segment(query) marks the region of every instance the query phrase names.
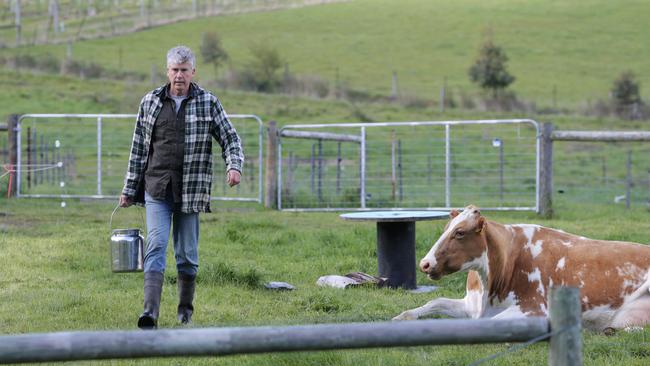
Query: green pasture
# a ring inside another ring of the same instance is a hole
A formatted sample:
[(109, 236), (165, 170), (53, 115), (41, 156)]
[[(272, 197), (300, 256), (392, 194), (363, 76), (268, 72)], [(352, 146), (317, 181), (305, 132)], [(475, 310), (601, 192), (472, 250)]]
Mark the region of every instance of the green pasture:
[[(416, 307), (436, 296), (460, 297), (464, 294), (465, 274), (452, 275), (434, 283), (418, 272), (417, 284), (441, 286), (436, 292), (425, 294), (414, 294), (407, 291), (364, 287), (345, 290), (318, 287), (315, 283), (320, 276), (358, 271), (376, 275), (375, 224), (343, 221), (334, 213), (289, 213), (264, 210), (256, 205), (217, 203), (215, 212), (201, 215), (201, 262), (193, 327), (216, 327), (386, 321), (406, 309)], [(0, 334), (92, 330), (133, 330), (142, 305), (142, 273), (113, 274), (109, 269), (108, 221), (115, 202), (83, 202), (69, 199), (65, 208), (61, 208), (58, 200), (13, 199), (4, 201), (0, 210), (0, 267), (4, 269), (0, 285)], [(92, 362), (98, 365), (156, 365), (160, 364), (209, 365), (217, 363), (222, 365), (462, 365), (507, 350), (512, 344), (424, 347), (234, 356), (218, 358), (182, 358)], [(484, 212), (489, 219), (504, 223), (536, 223), (595, 238), (650, 243), (650, 213), (640, 209), (625, 211), (618, 207), (561, 203), (556, 218), (544, 221), (531, 212)], [(650, 328), (640, 333), (619, 333), (610, 337), (583, 331), (585, 365), (647, 365)], [(160, 324), (162, 328), (175, 328), (176, 274), (170, 249), (163, 293)], [(487, 364), (542, 365), (547, 363), (548, 345), (540, 343), (495, 359)], [(416, 235), (417, 257), (423, 256), (441, 233), (444, 222), (418, 222)], [(133, 226), (141, 223), (140, 208), (130, 208), (116, 212), (114, 226)], [(264, 289), (263, 284), (270, 281), (285, 281), (297, 287), (293, 292), (280, 292)]]
[[(648, 37), (643, 15), (650, 11), (650, 3), (640, 0), (619, 1), (593, 0), (574, 2), (536, 0), (532, 1), (463, 0), (454, 2), (417, 0), (396, 1), (386, 0), (356, 0), (347, 2), (285, 10), (207, 18), (149, 29), (123, 36), (74, 43), (72, 47), (73, 58), (85, 62), (94, 62), (113, 70), (127, 70), (149, 75), (154, 65), (160, 73), (164, 68), (164, 50), (179, 43), (186, 44), (198, 51), (202, 33), (214, 31), (219, 34), (229, 55), (231, 67), (243, 67), (251, 61), (250, 48), (263, 43), (278, 50), (292, 72), (301, 75), (315, 75), (334, 84), (337, 80), (349, 87), (375, 95), (389, 95), (391, 88), (391, 73), (396, 71), (401, 94), (437, 99), (444, 79), (457, 99), (461, 93), (474, 93), (477, 88), (469, 81), (467, 70), (476, 58), (479, 47), (488, 35), (504, 49), (510, 60), (508, 66), (516, 80), (512, 88), (519, 96), (542, 107), (582, 107), (598, 99), (607, 99), (613, 80), (626, 69), (636, 73), (643, 89), (650, 81), (650, 49), (644, 46)], [(2, 50), (7, 55), (22, 53), (40, 55), (51, 54), (62, 60), (67, 51), (66, 44)], [(212, 81), (215, 77), (213, 67), (202, 62), (199, 54), (199, 79)]]
[[(531, 118), (541, 122), (553, 122), (558, 130), (647, 130), (646, 122), (640, 121), (627, 121), (571, 116), (523, 115), (519, 113), (479, 112), (453, 109), (443, 113), (429, 107), (407, 107), (389, 103), (351, 103), (334, 100), (321, 100), (218, 90), (209, 82), (207, 87), (217, 91), (228, 113), (256, 114), (266, 122), (274, 119), (280, 126), (288, 124), (375, 121), (423, 121), (491, 119), (500, 118)], [(0, 71), (0, 81), (9, 86), (0, 90), (0, 119), (5, 120), (10, 113), (122, 113), (135, 114), (140, 97), (154, 86), (143, 83), (125, 84), (111, 81), (83, 80), (67, 77), (5, 71)], [(627, 150), (633, 150), (632, 160), (634, 184), (632, 192), (634, 202), (645, 202), (648, 196), (647, 171), (650, 166), (647, 143), (617, 143), (599, 144), (564, 142), (555, 142), (555, 187), (576, 201), (591, 200), (611, 202), (626, 191), (622, 181), (626, 175)], [(78, 171), (83, 179), (66, 181), (66, 191), (53, 187), (34, 188), (33, 193), (73, 193), (76, 188), (88, 193), (95, 193), (96, 128), (91, 125), (82, 130), (78, 122), (42, 124), (34, 125), (32, 120), (25, 120), (25, 127), (36, 126), (40, 133), (52, 134), (50, 139), (61, 139), (64, 147), (76, 149), (80, 155), (77, 159)], [(485, 143), (484, 147), (469, 146), (463, 136), (474, 132), (454, 131), (452, 137), (457, 138), (451, 151), (476, 155), (474, 159), (465, 163), (463, 175), (458, 175), (454, 185), (470, 183), (464, 191), (477, 193), (476, 197), (497, 196), (494, 181), (485, 181), (475, 173), (488, 165), (494, 168), (497, 163), (496, 150), (490, 146), (490, 138), (497, 137), (496, 130), (475, 132), (473, 136)], [(108, 194), (116, 193), (121, 183), (133, 126), (126, 120), (118, 126), (107, 122), (104, 126), (104, 144), (107, 149), (104, 158), (104, 187), (109, 188)], [(406, 184), (422, 185), (420, 189), (431, 191), (429, 183), (423, 186), (420, 178), (427, 170), (425, 154), (441, 155), (444, 144), (440, 136), (428, 138), (416, 132), (414, 138), (402, 140), (405, 154), (416, 160), (404, 160), (403, 165), (416, 170), (405, 173)], [(390, 172), (385, 170), (390, 164), (390, 136), (384, 136), (382, 146), (368, 146), (382, 152), (385, 158), (369, 161), (369, 167), (379, 167), (385, 171), (375, 170), (377, 176), (370, 176), (369, 186), (390, 179)], [(304, 142), (293, 149), (293, 153), (307, 160), (311, 153), (311, 143)], [(507, 171), (516, 176), (524, 167), (519, 160), (506, 160)], [(607, 180), (603, 192), (583, 191), (583, 188)], [(442, 167), (437, 159), (432, 166), (433, 174), (438, 178), (443, 175)], [(8, 181), (7, 176), (0, 178), (0, 193), (5, 191)], [(428, 203), (432, 206), (440, 205), (441, 197), (433, 195)], [(313, 199), (306, 197), (296, 186), (295, 195), (298, 200)], [(303, 182), (307, 182), (308, 166), (302, 166)], [(325, 145), (331, 156), (335, 156), (335, 145)], [(348, 198), (357, 197), (356, 191), (343, 192)], [(431, 184), (440, 184), (439, 179), (432, 179)], [(7, 140), (0, 142), (0, 149), (5, 145)], [(512, 153), (509, 142), (506, 151)], [(355, 159), (352, 152), (347, 159)], [(528, 187), (524, 199), (530, 195)], [(223, 194), (220, 190), (214, 194)]]

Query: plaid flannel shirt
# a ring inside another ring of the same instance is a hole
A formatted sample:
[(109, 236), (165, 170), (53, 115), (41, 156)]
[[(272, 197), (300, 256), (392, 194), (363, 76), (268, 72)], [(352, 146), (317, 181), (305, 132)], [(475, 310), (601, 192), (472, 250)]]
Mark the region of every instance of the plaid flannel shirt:
[[(181, 211), (185, 213), (200, 212), (209, 212), (212, 177), (212, 136), (222, 148), (222, 156), (226, 165), (226, 171), (233, 169), (241, 172), (244, 159), (240, 138), (228, 118), (218, 98), (192, 82), (190, 89), (189, 96), (185, 109), (185, 132), (182, 183), (182, 200)], [(154, 124), (162, 108), (161, 96), (168, 84), (146, 94), (141, 101), (135, 125), (132, 144), (124, 187), (122, 193), (139, 203), (143, 203), (143, 181), (147, 163)]]

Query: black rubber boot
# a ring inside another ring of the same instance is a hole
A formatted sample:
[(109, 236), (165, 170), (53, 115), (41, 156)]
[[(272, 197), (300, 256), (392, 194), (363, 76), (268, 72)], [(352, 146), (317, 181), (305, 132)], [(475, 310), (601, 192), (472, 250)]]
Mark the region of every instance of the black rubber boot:
[(144, 310), (138, 320), (138, 327), (141, 329), (157, 329), (157, 324), (159, 312), (164, 274), (159, 272), (144, 272)]
[(195, 282), (196, 276), (179, 273), (177, 282), (178, 286), (179, 300), (177, 315), (178, 321), (182, 324), (190, 324), (193, 312), (193, 304), (192, 306), (195, 290)]

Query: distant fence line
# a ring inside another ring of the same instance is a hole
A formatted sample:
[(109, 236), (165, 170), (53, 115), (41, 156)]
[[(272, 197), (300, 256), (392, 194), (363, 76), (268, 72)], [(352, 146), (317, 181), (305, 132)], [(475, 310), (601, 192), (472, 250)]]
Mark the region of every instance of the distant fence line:
[(387, 322), (254, 327), (161, 330), (149, 332), (126, 331), (67, 332), (0, 336), (0, 363), (17, 363), (155, 357), (192, 356), (209, 356), (277, 352), (328, 350), (362, 348), (514, 342), (550, 341), (548, 363), (552, 366), (582, 364), (581, 311), (578, 288), (557, 287), (549, 290), (550, 318), (537, 317), (502, 320), (488, 319), (445, 319)]
[[(546, 123), (542, 125), (541, 135), (540, 162), (540, 207), (538, 211), (542, 216), (551, 217), (553, 213), (554, 174), (553, 145), (554, 141), (602, 142), (645, 142), (650, 141), (650, 131), (567, 131), (555, 130), (553, 123)], [(625, 198), (627, 207), (629, 208), (632, 182), (631, 175), (631, 158), (632, 152), (627, 153)]]
[(388, 122), (285, 125), (277, 133), (277, 157), (269, 160), (267, 164), (277, 161), (275, 168), (266, 171), (276, 171), (275, 178), (277, 208), (288, 210), (363, 210), (385, 208), (447, 209), (463, 205), (469, 201), (486, 209), (501, 210), (537, 210), (537, 122), (527, 119), (506, 120)]
[[(135, 115), (125, 114), (26, 114), (9, 116), (8, 125), (8, 163), (5, 169), (10, 175), (10, 193), (18, 197), (47, 198), (116, 198), (121, 190), (129, 154)], [(263, 123), (258, 116), (246, 114), (231, 114), (230, 118), (240, 134), (247, 157), (241, 184), (235, 188), (227, 190), (225, 180), (214, 179), (212, 200), (262, 202), (263, 162)], [(213, 158), (213, 168), (217, 175), (224, 168), (218, 151)], [(23, 126), (25, 118), (32, 120), (32, 125)], [(125, 125), (116, 127), (120, 118)], [(53, 121), (59, 121), (57, 126)]]
[(116, 0), (109, 4), (98, 2), (77, 3), (76, 7), (71, 3), (61, 6), (58, 2), (48, 1), (44, 7), (42, 1), (30, 3), (26, 2), (12, 1), (9, 11), (14, 15), (6, 18), (10, 21), (0, 25), (0, 46), (13, 47), (28, 44), (53, 44), (88, 39), (125, 34), (150, 27), (210, 16), (278, 10), (348, 0), (192, 0), (172, 1), (158, 0), (154, 1)]
[[(641, 201), (650, 208), (650, 160), (646, 158), (650, 146), (639, 145), (650, 140), (650, 131), (557, 131), (551, 123), (543, 123), (539, 133), (524, 140), (523, 130), (513, 130), (503, 139), (503, 132), (490, 128), (480, 130), (460, 129), (451, 135), (456, 137), (447, 142), (446, 131), (423, 134), (413, 122), (386, 122), (378, 145), (368, 144), (368, 135), (360, 133), (362, 127), (381, 128), (383, 123), (286, 126), (279, 129), (274, 121), (264, 125), (260, 119), (257, 133), (247, 137), (249, 142), (257, 140), (253, 148), (258, 150), (257, 162), (250, 161), (253, 151), (248, 149), (243, 184), (234, 189), (227, 189), (224, 183), (215, 179), (214, 193), (219, 192), (225, 200), (230, 196), (250, 196), (251, 200), (276, 208), (317, 210), (364, 209), (376, 209), (394, 209), (428, 207), (421, 197), (448, 207), (460, 207), (467, 203), (474, 203), (488, 209), (500, 208), (489, 203), (505, 202), (511, 198), (528, 200), (528, 207), (545, 216), (553, 215), (553, 199), (594, 200), (607, 203), (622, 202), (628, 207)], [(6, 131), (8, 138), (0, 143), (0, 160), (3, 164), (2, 185), (7, 185), (7, 175), (11, 173), (10, 189), (21, 196), (80, 197), (75, 186), (70, 187), (71, 194), (54, 187), (65, 180), (90, 179), (92, 164), (64, 150), (53, 148), (56, 139), (43, 137), (34, 130), (23, 135), (32, 136), (19, 142), (18, 122), (21, 116), (14, 115), (0, 126), (0, 133)], [(582, 142), (563, 154), (561, 164), (553, 161), (554, 144), (566, 141)], [(368, 159), (371, 169), (366, 168), (367, 180), (362, 181), (363, 172), (359, 163), (363, 159)], [(118, 167), (107, 163), (103, 168), (108, 173), (123, 175)], [(524, 144), (539, 145), (539, 150), (526, 152)], [(476, 143), (484, 146), (479, 153), (469, 152)], [(450, 121), (434, 124), (456, 126), (463, 121)], [(261, 150), (265, 133), (267, 140), (266, 154)], [(114, 152), (103, 158), (110, 162), (117, 157)], [(405, 127), (410, 131), (405, 136), (396, 129)], [(287, 144), (289, 140), (303, 141), (293, 147)], [(39, 166), (40, 171), (28, 172), (30, 167)], [(98, 197), (95, 191), (81, 195)], [(442, 190), (442, 195), (430, 193), (435, 189)], [(102, 163), (98, 161), (96, 165), (99, 176)], [(539, 172), (531, 171), (538, 164)], [(267, 167), (263, 177), (262, 165)]]

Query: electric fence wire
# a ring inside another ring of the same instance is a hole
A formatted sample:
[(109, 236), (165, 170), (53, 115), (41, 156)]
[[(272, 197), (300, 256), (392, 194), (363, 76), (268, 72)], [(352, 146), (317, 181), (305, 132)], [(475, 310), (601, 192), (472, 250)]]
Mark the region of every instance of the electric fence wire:
[[(22, 172), (34, 172), (47, 170), (57, 168), (63, 167), (63, 162), (59, 162), (55, 164), (29, 164), (31, 165), (23, 164), (22, 167), (17, 169), (8, 164), (2, 166), (4, 173), (0, 177), (1, 178), (5, 177), (5, 176), (19, 171)], [(38, 168), (28, 169), (21, 168), (24, 167), (36, 167)]]
[(506, 355), (520, 350), (538, 342), (545, 340), (549, 338), (560, 334), (564, 332), (572, 329), (577, 326), (574, 325), (543, 334), (528, 341), (520, 344), (517, 344), (507, 349), (507, 350), (496, 353), (484, 358), (472, 362), (469, 366), (476, 366), (486, 362)]

